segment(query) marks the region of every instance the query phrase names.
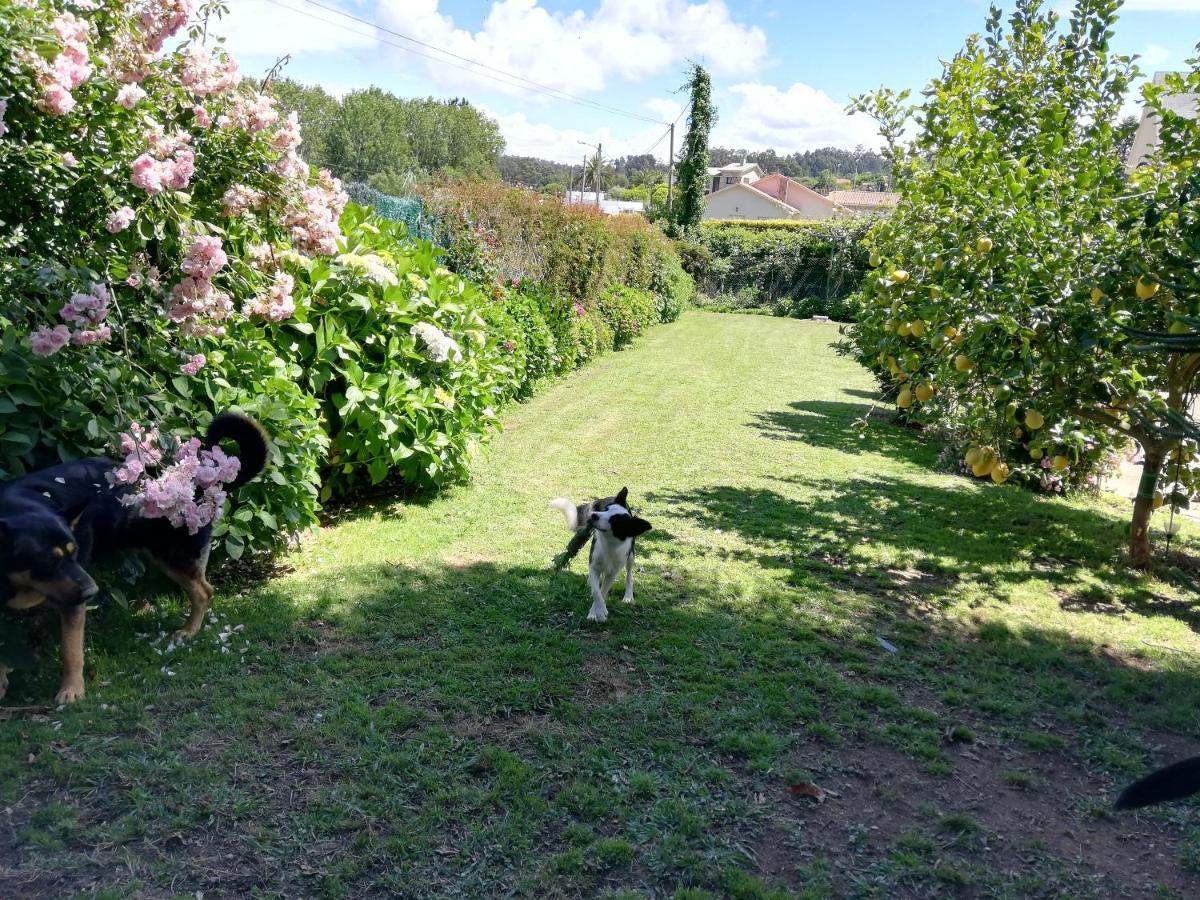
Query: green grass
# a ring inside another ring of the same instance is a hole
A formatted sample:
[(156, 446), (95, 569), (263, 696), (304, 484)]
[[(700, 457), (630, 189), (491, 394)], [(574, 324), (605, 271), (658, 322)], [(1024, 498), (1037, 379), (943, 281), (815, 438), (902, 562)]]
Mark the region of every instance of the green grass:
[[(174, 599), (148, 611), (101, 610), (89, 629), (89, 699), (66, 710), (0, 722), (0, 895), (300, 896), (799, 897), (1193, 895), (1200, 870), (1200, 816), (1191, 804), (1133, 817), (1103, 814), (1116, 786), (1166, 758), (1194, 753), (1200, 718), (1200, 611), (1186, 587), (1126, 572), (1121, 562), (1125, 507), (1114, 500), (1050, 499), (936, 472), (937, 450), (882, 416), (860, 429), (871, 402), (867, 375), (831, 351), (836, 328), (789, 320), (693, 313), (513, 409), (470, 485), (423, 503), (385, 504), (343, 516), (284, 562), (292, 571), (244, 589), (219, 584), (218, 621), (183, 651), (159, 655), (182, 610)], [(612, 602), (607, 625), (589, 625), (583, 558), (558, 577), (548, 567), (568, 536), (549, 498), (606, 496), (625, 484), (654, 529), (641, 544), (635, 603)], [(17, 673), (7, 704), (37, 703), (52, 695), (56, 670), (51, 659), (36, 674)], [(787, 790), (809, 780), (829, 792), (822, 804)]]

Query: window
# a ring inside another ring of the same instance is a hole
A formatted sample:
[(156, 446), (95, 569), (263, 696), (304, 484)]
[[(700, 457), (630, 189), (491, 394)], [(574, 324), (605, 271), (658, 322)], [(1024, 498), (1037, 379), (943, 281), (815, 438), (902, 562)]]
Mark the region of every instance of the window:
[(720, 177), (718, 176), (713, 178), (711, 189), (712, 192), (717, 192), (720, 188)]
[(732, 176), (726, 176), (725, 181), (725, 185), (730, 185), (735, 183), (735, 178)]

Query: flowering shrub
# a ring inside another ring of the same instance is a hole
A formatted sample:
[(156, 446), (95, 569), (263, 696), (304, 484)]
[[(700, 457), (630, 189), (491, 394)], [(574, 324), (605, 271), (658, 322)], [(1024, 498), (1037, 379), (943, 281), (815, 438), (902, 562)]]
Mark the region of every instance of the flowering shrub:
[(143, 518), (166, 518), (173, 527), (186, 527), (191, 535), (220, 517), (226, 497), (223, 488), (237, 477), (241, 467), (239, 459), (227, 456), (220, 447), (202, 448), (200, 441), (194, 437), (183, 442), (163, 440), (156, 429), (147, 430), (133, 422), (129, 431), (121, 436), (121, 449), (125, 460), (107, 475), (110, 485), (130, 488), (121, 497), (121, 504), (135, 508)]
[[(215, 411), (234, 405), (259, 418), (274, 437), (271, 476), (239, 492), (233, 516), (220, 523), (226, 549), (236, 556), (248, 545), (264, 547), (314, 521), (319, 465), (326, 443), (316, 399), (302, 393), (297, 364), (272, 330), (295, 311), (288, 259), (333, 251), (344, 195), (329, 176), (313, 176), (297, 154), (301, 136), (296, 119), (279, 119), (272, 99), (240, 84), (236, 61), (219, 47), (203, 43), (204, 19), (220, 13), (220, 4), (206, 3), (186, 34), (192, 0), (110, 0), (68, 3), (23, 2), (0, 6), (0, 97), (4, 97), (0, 152), (0, 371), (0, 477), (80, 454), (104, 453), (133, 422), (155, 422), (164, 432), (197, 434)], [(179, 488), (174, 502), (150, 485), (140, 495), (174, 521), (196, 521)], [(159, 487), (168, 489), (184, 476), (207, 479), (205, 456), (181, 456)]]
[[(301, 122), (279, 114), (271, 96), (240, 82), (235, 59), (205, 40), (205, 21), (223, 9), (217, 1), (193, 11), (191, 0), (24, 1), (0, 5), (0, 276), (0, 478), (119, 445), (125, 458), (114, 476), (142, 514), (194, 530), (215, 519), (219, 548), (232, 557), (273, 546), (313, 524), (320, 500), (396, 476), (417, 487), (436, 487), (466, 477), (472, 454), (495, 426), (499, 408), (546, 376), (563, 372), (644, 328), (652, 303), (663, 320), (677, 315), (691, 287), (663, 238), (642, 222), (613, 226), (588, 214), (569, 260), (554, 242), (539, 286), (452, 274), (433, 245), (407, 240), (402, 229), (351, 205), (337, 180), (303, 163)], [(234, 407), (259, 420), (272, 438), (266, 474), (224, 497), (238, 462), (189, 439), (160, 437), (200, 434), (215, 412)], [(584, 293), (560, 290), (570, 266), (596, 252), (603, 257), (572, 282)], [(597, 307), (614, 274), (637, 292)], [(530, 234), (557, 242), (548, 226)]]

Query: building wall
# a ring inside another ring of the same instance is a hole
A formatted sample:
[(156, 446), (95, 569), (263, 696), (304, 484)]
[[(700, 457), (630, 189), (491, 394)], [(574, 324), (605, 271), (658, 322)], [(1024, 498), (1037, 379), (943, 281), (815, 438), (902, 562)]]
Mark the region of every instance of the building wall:
[(827, 218), (834, 214), (835, 208), (834, 203), (781, 174), (777, 173), (765, 177), (753, 183), (754, 188), (775, 198), (798, 210), (797, 216), (801, 218), (817, 220)]
[(747, 219), (752, 220), (798, 218), (803, 218), (800, 212), (794, 211), (790, 214), (786, 210), (770, 200), (749, 190), (734, 189), (726, 190), (708, 196), (703, 219)]

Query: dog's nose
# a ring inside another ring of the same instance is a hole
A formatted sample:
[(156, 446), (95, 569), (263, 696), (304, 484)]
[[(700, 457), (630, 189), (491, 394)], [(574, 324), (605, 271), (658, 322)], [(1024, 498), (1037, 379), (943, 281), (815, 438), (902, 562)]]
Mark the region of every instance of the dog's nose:
[(99, 588), (94, 582), (89, 586), (84, 588), (81, 593), (81, 597), (84, 602), (90, 601), (92, 599), (99, 593)]

